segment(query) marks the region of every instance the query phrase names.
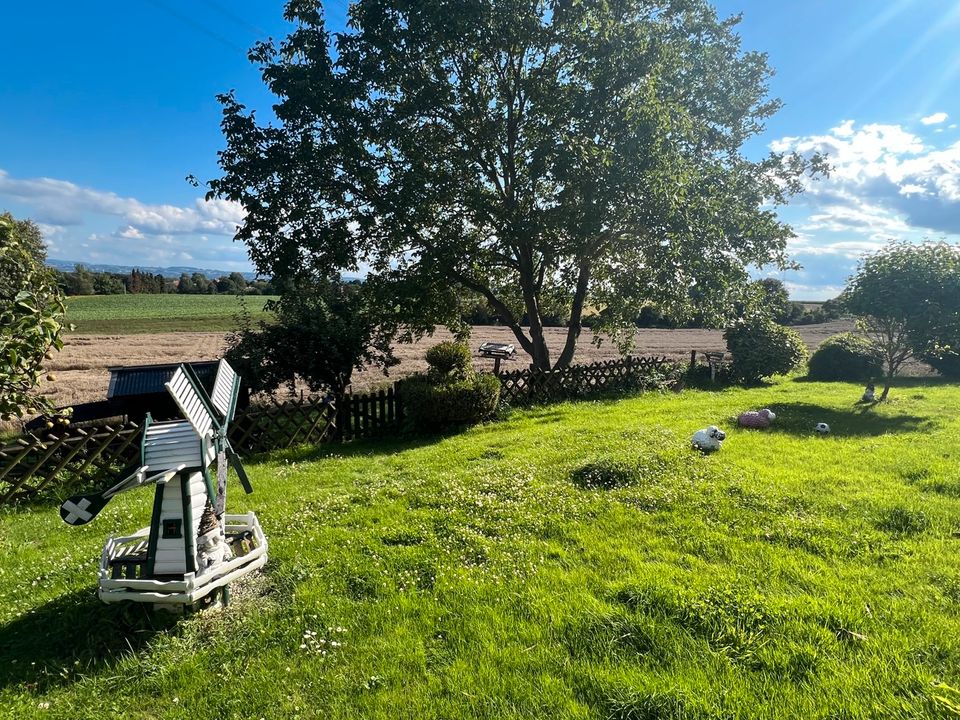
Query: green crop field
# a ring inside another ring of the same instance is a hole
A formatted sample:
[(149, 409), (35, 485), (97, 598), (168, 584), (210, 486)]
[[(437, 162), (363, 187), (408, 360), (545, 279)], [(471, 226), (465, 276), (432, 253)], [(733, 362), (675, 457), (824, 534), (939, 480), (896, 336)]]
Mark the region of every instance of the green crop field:
[[(130, 295), (74, 296), (67, 299), (67, 322), (76, 326), (73, 332), (87, 334), (118, 334), (190, 331), (198, 332), (209, 331), (225, 332), (236, 328), (235, 318), (241, 309), (241, 301), (233, 295), (132, 294)], [(264, 317), (263, 304), (271, 298), (267, 296), (247, 296), (244, 300), (254, 319)]]
[[(87, 527), (68, 527), (59, 520), (56, 500), (0, 510), (0, 715), (6, 718), (677, 718), (946, 718), (960, 713), (960, 386), (917, 380), (897, 383), (889, 404), (857, 407), (860, 386), (784, 380), (770, 387), (646, 395), (625, 400), (565, 404), (509, 413), (505, 419), (455, 435), (284, 452), (246, 462), (256, 491), (245, 497), (232, 480), (231, 508), (256, 510), (269, 539), (271, 560), (263, 571), (235, 586), (231, 606), (182, 619), (97, 602), (94, 572), (105, 537), (147, 525), (153, 492), (123, 494)], [(721, 452), (704, 457), (687, 446), (692, 432), (713, 422), (730, 431)], [(730, 418), (743, 409), (773, 407), (779, 416), (771, 431), (736, 430)], [(827, 437), (812, 432), (820, 420), (833, 426)]]

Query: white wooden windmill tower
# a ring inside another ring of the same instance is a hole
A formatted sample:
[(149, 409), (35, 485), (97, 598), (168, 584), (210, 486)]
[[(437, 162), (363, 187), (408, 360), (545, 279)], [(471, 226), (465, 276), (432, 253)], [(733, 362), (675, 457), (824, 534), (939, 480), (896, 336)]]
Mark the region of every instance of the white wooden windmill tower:
[[(98, 595), (105, 602), (128, 600), (153, 603), (160, 607), (192, 606), (219, 599), (227, 601), (229, 583), (262, 566), (267, 560), (267, 542), (255, 514), (233, 515), (225, 514), (227, 461), (234, 467), (246, 492), (253, 492), (246, 474), (228, 439), (229, 424), (233, 418), (239, 389), (239, 379), (226, 360), (220, 361), (212, 395), (208, 396), (188, 365), (181, 365), (165, 386), (187, 420), (154, 423), (147, 414), (141, 441), (141, 463), (123, 480), (102, 492), (71, 497), (62, 504), (59, 512), (66, 523), (79, 526), (92, 520), (115, 494), (146, 485), (155, 485), (151, 526), (125, 537), (110, 537), (101, 556)], [(216, 462), (216, 478), (211, 477), (210, 468)]]

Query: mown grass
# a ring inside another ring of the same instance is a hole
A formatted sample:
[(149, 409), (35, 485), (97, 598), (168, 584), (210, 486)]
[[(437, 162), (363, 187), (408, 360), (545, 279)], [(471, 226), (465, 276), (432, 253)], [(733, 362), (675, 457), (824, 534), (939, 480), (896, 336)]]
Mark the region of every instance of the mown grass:
[[(135, 529), (148, 521), (150, 492), (122, 495), (90, 526), (70, 529), (59, 521), (54, 502), (0, 511), (0, 706), (7, 717), (130, 718), (911, 718), (956, 716), (960, 701), (960, 589), (960, 474), (957, 470), (960, 386), (903, 381), (884, 405), (858, 407), (859, 386), (785, 381), (768, 388), (697, 391), (515, 411), (507, 419), (452, 436), (279, 453), (248, 465), (256, 490), (251, 497), (232, 489), (231, 507), (256, 509), (271, 543), (268, 568), (238, 587), (231, 607), (176, 621), (94, 599), (94, 570), (105, 535)], [(712, 422), (730, 431), (722, 452), (703, 457), (686, 446), (691, 432)], [(729, 418), (742, 409), (772, 407), (779, 417), (771, 431), (735, 430)], [(811, 429), (818, 420), (831, 423), (833, 434), (820, 438)]]
[[(236, 318), (242, 308), (240, 299), (233, 295), (130, 294), (132, 295), (76, 296), (67, 299), (67, 322), (75, 326), (73, 332), (85, 334), (129, 334), (175, 332), (225, 332), (237, 328)], [(267, 296), (246, 296), (244, 300), (254, 320), (264, 318), (263, 305), (272, 298)]]

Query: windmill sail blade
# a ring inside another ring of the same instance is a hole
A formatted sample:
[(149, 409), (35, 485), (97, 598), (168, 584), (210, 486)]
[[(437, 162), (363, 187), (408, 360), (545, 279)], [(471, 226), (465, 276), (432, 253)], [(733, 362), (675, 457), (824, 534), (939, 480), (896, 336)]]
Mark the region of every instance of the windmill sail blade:
[(134, 466), (127, 469), (128, 474), (124, 479), (107, 489), (99, 492), (82, 495), (76, 495), (69, 498), (60, 506), (60, 516), (67, 524), (76, 525), (81, 525), (85, 524), (94, 518), (114, 495), (144, 483), (146, 466)]
[(166, 482), (178, 472), (187, 466), (182, 465), (172, 469), (165, 469), (160, 472), (152, 474), (147, 473), (149, 466), (141, 466), (134, 469), (132, 473), (119, 482), (102, 492), (71, 496), (60, 507), (61, 518), (69, 525), (83, 525), (93, 519), (115, 495), (140, 486), (156, 482)]
[(60, 517), (68, 524), (77, 526), (86, 524), (96, 516), (110, 500), (97, 493), (86, 495), (76, 495), (67, 499), (60, 507)]
[(230, 464), (235, 470), (246, 493), (251, 494), (253, 489), (248, 477), (238, 455), (233, 451), (232, 447), (225, 447), (226, 456)]

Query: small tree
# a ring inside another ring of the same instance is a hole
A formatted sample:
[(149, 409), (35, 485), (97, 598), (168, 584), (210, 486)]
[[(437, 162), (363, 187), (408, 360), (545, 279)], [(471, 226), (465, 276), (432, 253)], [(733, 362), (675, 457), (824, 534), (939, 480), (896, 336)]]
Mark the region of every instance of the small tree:
[(227, 357), (238, 365), (252, 390), (271, 392), (285, 384), (292, 389), (299, 378), (314, 392), (331, 392), (337, 396), (342, 395), (350, 382), (353, 371), (368, 366), (387, 368), (398, 363), (390, 347), (397, 329), (378, 310), (374, 287), (330, 279), (320, 282), (300, 282), (288, 288), (279, 300), (268, 303), (267, 308), (274, 316), (254, 329), (248, 319), (243, 328), (230, 338)]
[(931, 353), (947, 356), (952, 351), (949, 338), (960, 338), (960, 254), (955, 247), (942, 243), (926, 243), (918, 246), (905, 243), (892, 243), (881, 251), (862, 260), (841, 297), (843, 307), (858, 317), (858, 323), (882, 358), (884, 366), (884, 387), (879, 400), (887, 399), (892, 380), (911, 357)]
[(768, 314), (775, 322), (784, 324), (790, 319), (793, 308), (789, 298), (789, 294), (783, 281), (775, 278), (766, 278), (755, 281), (752, 285), (758, 292)]
[[(38, 245), (32, 233), (23, 238), (21, 228), (36, 228), (32, 224), (15, 221), (8, 213), (0, 217), (0, 419), (10, 419), (34, 413), (51, 411), (52, 405), (49, 400), (35, 392), (41, 376), (43, 360), (50, 350), (62, 348), (61, 334), (64, 326), (65, 305), (54, 276), (43, 264), (42, 244)], [(38, 246), (41, 253), (34, 252)]]

